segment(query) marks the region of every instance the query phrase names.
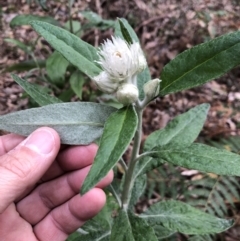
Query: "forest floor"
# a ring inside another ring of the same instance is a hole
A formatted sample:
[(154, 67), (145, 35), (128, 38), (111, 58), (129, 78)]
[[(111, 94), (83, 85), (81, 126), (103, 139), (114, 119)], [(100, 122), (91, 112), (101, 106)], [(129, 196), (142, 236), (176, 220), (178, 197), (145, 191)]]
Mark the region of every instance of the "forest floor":
[[(97, 13), (104, 19), (110, 19), (114, 20), (118, 17), (124, 17), (131, 23), (140, 39), (153, 78), (159, 77), (163, 66), (181, 52), (194, 46), (221, 35), (240, 29), (240, 0), (151, 0), (147, 1), (139, 0), (91, 0), (80, 1), (76, 0), (72, 7), (73, 19), (81, 22), (85, 21), (80, 11), (89, 10)], [(216, 140), (230, 136), (238, 136), (240, 132), (240, 67), (236, 67), (229, 73), (202, 86), (166, 96), (158, 99), (147, 108), (144, 114), (143, 131), (144, 135), (143, 140), (151, 132), (165, 126), (174, 117), (201, 103), (210, 103), (211, 107), (207, 119), (200, 137), (204, 139)], [(11, 78), (9, 73), (3, 72), (6, 67), (31, 58), (25, 52), (4, 40), (6, 38), (13, 38), (28, 44), (37, 38), (37, 34), (28, 26), (11, 28), (9, 23), (17, 14), (37, 14), (43, 16), (50, 15), (63, 24), (68, 18), (68, 6), (64, 0), (58, 1), (47, 1), (48, 11), (45, 11), (34, 1), (18, 0), (0, 0), (0, 108), (0, 115), (27, 108), (28, 100), (22, 97), (22, 89)], [(91, 29), (83, 33), (82, 38), (95, 46), (99, 46), (105, 38), (113, 34), (112, 30)], [(36, 48), (36, 56), (45, 59), (48, 53), (42, 53), (41, 48), (47, 43), (41, 42)], [(232, 237), (226, 237), (227, 241), (240, 240), (240, 232)], [(21, 72), (20, 76), (25, 75)]]

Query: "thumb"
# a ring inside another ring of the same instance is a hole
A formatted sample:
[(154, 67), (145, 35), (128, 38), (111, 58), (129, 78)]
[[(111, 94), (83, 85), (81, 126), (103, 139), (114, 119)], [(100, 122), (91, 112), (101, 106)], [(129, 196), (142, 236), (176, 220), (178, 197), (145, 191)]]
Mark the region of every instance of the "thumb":
[(26, 139), (17, 146), (17, 147), (6, 154), (0, 157), (0, 214), (4, 211), (6, 207), (18, 197), (29, 187), (35, 184), (43, 175), (50, 166), (55, 159), (58, 153), (60, 146), (60, 139), (56, 131), (52, 129), (47, 127), (43, 127), (35, 131)]

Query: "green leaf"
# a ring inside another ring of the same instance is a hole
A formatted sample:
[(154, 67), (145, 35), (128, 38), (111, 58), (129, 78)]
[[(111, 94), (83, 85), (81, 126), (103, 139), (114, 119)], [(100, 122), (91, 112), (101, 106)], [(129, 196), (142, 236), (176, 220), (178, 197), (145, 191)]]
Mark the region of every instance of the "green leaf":
[[(206, 119), (209, 108), (209, 104), (201, 104), (191, 109), (187, 112), (176, 117), (170, 122), (168, 124), (164, 129), (158, 130), (150, 134), (147, 138), (144, 144), (144, 152), (152, 150), (155, 146), (163, 146), (169, 144), (172, 146), (177, 145), (184, 147), (190, 145), (198, 136), (203, 126)], [(164, 160), (161, 157), (153, 159), (153, 158), (147, 156), (139, 161), (136, 168), (135, 173), (136, 176), (143, 174), (163, 164)]]
[(188, 241), (213, 241), (213, 238), (209, 235), (195, 235), (197, 236), (193, 236), (188, 239)]
[(26, 71), (36, 68), (44, 68), (46, 65), (46, 61), (44, 60), (37, 59), (38, 66), (35, 61), (31, 60), (24, 61), (19, 63), (8, 66), (4, 69), (4, 73), (7, 72), (17, 71), (21, 72), (22, 71)]
[(170, 236), (174, 234), (176, 232), (171, 230), (170, 230), (166, 228), (161, 225), (157, 224), (152, 224), (151, 222), (151, 226), (154, 230), (156, 236), (158, 240), (161, 240)]
[(123, 37), (129, 45), (133, 44), (133, 40), (126, 26), (125, 25), (124, 21), (120, 19), (118, 19), (120, 26), (121, 32)]
[(81, 13), (88, 21), (88, 23), (84, 24), (83, 27), (84, 30), (89, 29), (95, 27), (100, 28), (98, 29), (104, 30), (115, 26), (115, 21), (111, 20), (105, 20), (101, 18), (101, 16), (91, 11), (82, 11)]
[(213, 79), (218, 77), (240, 64), (240, 30), (232, 33), (221, 36), (208, 42), (204, 43), (185, 51), (179, 55), (165, 66), (162, 71), (161, 76), (162, 81), (161, 86), (160, 95), (163, 96), (167, 94), (179, 91), (201, 85)]
[(134, 184), (132, 189), (131, 198), (129, 204), (130, 209), (133, 208), (134, 208), (134, 206), (138, 201), (141, 196), (144, 192), (146, 187), (147, 182), (147, 178), (146, 175), (143, 175), (139, 176), (135, 179)]
[(9, 38), (5, 38), (4, 41), (15, 45), (26, 53), (29, 54), (31, 53), (31, 47), (28, 46), (21, 42), (21, 41)]
[(111, 236), (110, 241), (157, 241), (157, 239), (153, 230), (147, 223), (147, 222), (131, 213), (126, 213), (125, 211), (121, 210), (119, 213), (118, 217), (114, 220), (114, 224), (113, 224)]
[(62, 85), (65, 80), (64, 75), (65, 77), (65, 73), (69, 64), (69, 62), (58, 52), (56, 51), (48, 57), (46, 64), (46, 70), (48, 75), (53, 83), (57, 85)]
[(78, 99), (82, 99), (82, 88), (85, 82), (85, 80), (82, 74), (79, 70), (76, 70), (71, 76), (69, 81), (70, 83), (70, 85), (75, 94), (80, 98)]
[(38, 3), (44, 11), (48, 11), (49, 10), (46, 4), (46, 1), (48, 0), (37, 0)]
[(114, 198), (110, 193), (106, 193), (107, 198), (106, 203), (103, 209), (93, 218), (89, 220), (79, 229), (78, 238), (72, 240), (78, 241), (76, 240), (83, 241), (109, 241), (110, 236), (111, 232), (111, 226), (113, 221), (112, 217), (112, 213), (116, 211), (117, 207), (118, 208)]
[(87, 102), (74, 102), (70, 103), (62, 103), (49, 105), (41, 107), (24, 110), (0, 116), (0, 129), (26, 136), (41, 126), (47, 126), (56, 130), (60, 136), (61, 140), (61, 143), (66, 144), (77, 145), (81, 144), (86, 145), (92, 142), (101, 136), (104, 124), (110, 114), (116, 110), (114, 108), (99, 104)]
[[(124, 34), (126, 34), (129, 36), (127, 37), (131, 39), (132, 42), (139, 42), (139, 40), (135, 32), (132, 27), (131, 27), (126, 19), (122, 18), (118, 18), (118, 21), (116, 21), (115, 28), (115, 36), (117, 36), (121, 38), (126, 40), (127, 42), (130, 41), (130, 40), (125, 39), (126, 35)], [(121, 23), (124, 26), (122, 27), (121, 28)], [(122, 28), (124, 28), (123, 32), (122, 33)]]
[[(78, 33), (81, 29), (81, 23), (78, 21), (76, 21), (72, 20), (72, 31), (74, 34)], [(69, 31), (71, 31), (71, 21), (69, 20), (65, 23), (64, 27)]]
[(58, 26), (60, 26), (60, 23), (56, 20), (53, 18), (49, 16), (45, 16), (31, 15), (18, 15), (12, 19), (10, 23), (10, 27), (20, 26), (25, 25), (30, 25), (30, 22), (35, 20), (45, 22)]
[(71, 100), (74, 95), (74, 93), (72, 89), (70, 88), (68, 89), (64, 89), (58, 97), (61, 101), (66, 102), (71, 102)]
[(80, 236), (78, 232), (76, 232), (72, 233), (72, 234), (68, 236), (67, 240), (64, 241), (72, 241), (77, 240), (78, 237), (80, 240)]
[(184, 148), (177, 146), (178, 145), (163, 147), (156, 147), (151, 155), (155, 158), (160, 158), (170, 163), (190, 169), (193, 169), (205, 172), (211, 172), (219, 175), (236, 176), (240, 176), (240, 155), (224, 150), (219, 149), (202, 144), (196, 143)]
[(84, 235), (79, 234), (79, 233), (74, 234), (74, 236), (70, 237), (65, 241), (109, 241), (110, 234), (111, 232), (110, 230), (106, 231), (104, 231), (100, 230), (100, 231), (96, 233), (97, 232), (92, 233), (88, 233)]
[(176, 144), (183, 147), (190, 145), (198, 136), (203, 127), (206, 120), (208, 111), (210, 106), (209, 104), (201, 104), (191, 109), (185, 113), (180, 115), (175, 118), (170, 122), (168, 124), (164, 129), (158, 130), (150, 134), (146, 140), (144, 144), (144, 151), (148, 151), (152, 149), (157, 146), (162, 146), (166, 145), (170, 143), (172, 146)]
[(87, 233), (99, 233), (102, 231), (108, 232), (110, 231), (113, 220), (112, 215), (118, 208), (118, 206), (116, 202), (114, 197), (108, 192), (106, 192), (106, 196), (107, 198), (106, 203), (103, 209), (93, 218), (87, 221), (81, 228), (83, 230)]
[(46, 93), (42, 91), (42, 88), (38, 88), (37, 85), (32, 84), (25, 80), (17, 76), (18, 75), (11, 74), (11, 76), (26, 92), (41, 106), (57, 103), (61, 103), (62, 101), (59, 99), (53, 96), (51, 96)]
[(150, 225), (154, 225), (158, 224), (170, 230), (177, 231), (186, 234), (206, 234), (217, 233), (222, 232), (228, 229), (233, 225), (233, 221), (231, 220), (220, 219), (196, 209), (189, 205), (179, 201), (169, 200), (171, 201), (163, 201), (155, 204), (150, 207), (147, 211), (140, 215), (140, 217), (147, 221)]
[(137, 115), (133, 106), (131, 105), (121, 109), (114, 113), (108, 118), (104, 127), (103, 134), (101, 138), (99, 148), (93, 164), (86, 178), (82, 187), (81, 193), (84, 194), (97, 184), (113, 167), (121, 157), (126, 150), (132, 139), (135, 133), (138, 121)]
[(48, 41), (50, 45), (63, 55), (67, 60), (75, 66), (81, 71), (91, 78), (100, 74), (101, 70), (95, 63), (96, 60), (98, 60), (97, 50), (94, 47), (83, 41), (76, 36), (61, 28), (54, 26), (50, 24), (38, 21), (32, 21), (31, 26), (42, 36)]
[(148, 67), (146, 67), (143, 72), (142, 71), (139, 75), (138, 73), (137, 80), (137, 84), (139, 92), (139, 96), (140, 100), (143, 100), (145, 95), (143, 89), (144, 84), (148, 82), (150, 79), (151, 81), (151, 77), (150, 72)]

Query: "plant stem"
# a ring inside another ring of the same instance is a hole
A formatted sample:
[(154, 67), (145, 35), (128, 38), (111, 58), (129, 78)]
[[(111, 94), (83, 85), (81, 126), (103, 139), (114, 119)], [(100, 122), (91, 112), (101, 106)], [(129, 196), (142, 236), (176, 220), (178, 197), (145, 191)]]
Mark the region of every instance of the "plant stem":
[(143, 110), (140, 108), (136, 107), (135, 109), (137, 113), (138, 117), (138, 124), (136, 132), (134, 138), (133, 148), (131, 158), (128, 169), (126, 173), (123, 189), (122, 198), (122, 208), (127, 211), (129, 202), (131, 190), (133, 185), (133, 174), (134, 170), (139, 154), (140, 147), (142, 134), (142, 114)]
[(73, 29), (72, 16), (71, 11), (72, 13), (72, 7), (73, 1), (71, 0), (69, 0), (69, 20), (70, 28), (70, 32), (73, 33)]

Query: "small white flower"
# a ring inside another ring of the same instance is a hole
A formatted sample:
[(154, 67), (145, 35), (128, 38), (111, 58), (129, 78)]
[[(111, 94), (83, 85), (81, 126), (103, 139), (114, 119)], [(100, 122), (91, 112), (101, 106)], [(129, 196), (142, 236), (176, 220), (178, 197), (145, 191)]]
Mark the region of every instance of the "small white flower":
[(123, 83), (118, 89), (116, 93), (116, 97), (118, 101), (124, 105), (128, 105), (134, 103), (138, 100), (139, 94), (138, 88), (134, 85), (129, 83)]
[(112, 40), (106, 40), (102, 46), (102, 49), (99, 51), (100, 59), (98, 62), (102, 67), (104, 71), (106, 71), (112, 79), (120, 83), (127, 82), (133, 76), (142, 71), (146, 66), (146, 61), (140, 46), (138, 42), (130, 45), (124, 40), (118, 37), (112, 37)]
[(116, 97), (121, 104), (127, 105), (136, 102), (138, 99), (139, 94), (137, 86), (137, 74), (141, 72), (147, 65), (146, 60), (143, 53), (139, 43), (128, 44), (126, 41), (118, 37), (112, 37), (112, 39), (107, 39), (102, 46), (102, 49), (99, 50), (99, 61), (97, 61), (102, 67), (103, 71), (97, 76), (93, 77), (93, 79), (100, 90), (107, 93), (116, 93)]
[(103, 71), (102, 71), (99, 75), (94, 77), (93, 79), (97, 86), (100, 90), (106, 93), (112, 93), (116, 92), (117, 88), (118, 88), (119, 84), (112, 81), (109, 76), (107, 72)]

